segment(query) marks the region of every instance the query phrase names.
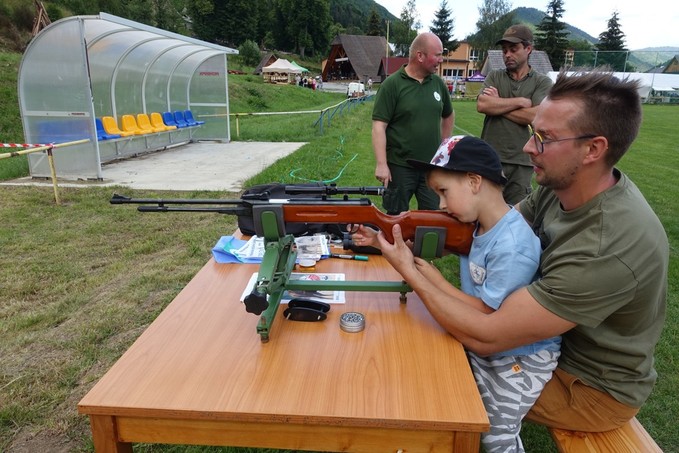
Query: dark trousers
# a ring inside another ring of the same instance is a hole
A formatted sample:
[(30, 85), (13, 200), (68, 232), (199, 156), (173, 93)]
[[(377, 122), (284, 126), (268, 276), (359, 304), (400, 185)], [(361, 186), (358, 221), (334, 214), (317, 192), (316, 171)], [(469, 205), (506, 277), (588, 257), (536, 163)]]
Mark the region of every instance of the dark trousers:
[(387, 213), (391, 215), (395, 215), (409, 210), (410, 201), (414, 194), (417, 201), (417, 209), (422, 210), (439, 210), (439, 196), (429, 188), (426, 183), (426, 172), (407, 167), (389, 164), (392, 180), (389, 184), (385, 192), (383, 199), (383, 206)]

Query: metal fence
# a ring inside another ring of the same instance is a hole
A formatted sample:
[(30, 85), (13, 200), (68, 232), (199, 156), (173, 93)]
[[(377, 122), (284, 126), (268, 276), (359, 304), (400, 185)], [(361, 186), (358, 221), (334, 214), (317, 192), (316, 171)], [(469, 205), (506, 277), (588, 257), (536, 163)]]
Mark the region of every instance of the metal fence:
[[(611, 66), (615, 71), (622, 72), (663, 72), (675, 57), (679, 55), (679, 51), (602, 51), (592, 50), (590, 51), (573, 51), (567, 53), (565, 65), (568, 67), (596, 67), (606, 65)], [(678, 68), (673, 71), (679, 71)]]

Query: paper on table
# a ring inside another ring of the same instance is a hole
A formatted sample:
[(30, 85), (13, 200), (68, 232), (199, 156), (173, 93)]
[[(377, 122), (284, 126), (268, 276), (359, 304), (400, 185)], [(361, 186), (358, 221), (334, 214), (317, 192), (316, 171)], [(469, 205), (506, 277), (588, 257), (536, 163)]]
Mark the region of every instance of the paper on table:
[[(323, 258), (327, 258), (330, 254), (327, 237), (324, 235), (315, 235), (311, 236), (306, 236), (295, 238), (295, 243), (297, 247), (297, 260), (304, 259), (313, 259), (317, 261)], [(265, 250), (264, 239), (260, 237), (253, 236), (240, 248), (231, 252), (241, 260), (255, 259), (257, 258), (261, 259), (264, 255)]]
[[(329, 303), (345, 303), (345, 291), (334, 290), (312, 291), (285, 291), (280, 302), (285, 303), (294, 298), (304, 298)], [(345, 274), (341, 273), (291, 273), (290, 280), (334, 281), (345, 281)], [(241, 296), (241, 303), (247, 295), (251, 293), (255, 286), (258, 277), (258, 273), (253, 273), (248, 282)]]

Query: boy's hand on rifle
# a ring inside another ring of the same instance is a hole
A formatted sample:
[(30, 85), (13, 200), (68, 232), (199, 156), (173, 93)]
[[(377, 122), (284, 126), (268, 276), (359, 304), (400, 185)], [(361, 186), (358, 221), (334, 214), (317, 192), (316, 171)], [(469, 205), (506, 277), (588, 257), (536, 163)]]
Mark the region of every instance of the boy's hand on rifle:
[[(355, 246), (364, 247), (372, 247), (377, 249), (381, 248), (378, 238), (380, 235), (380, 231), (372, 228), (366, 225), (358, 224), (349, 224), (346, 229), (351, 232), (352, 240)], [(413, 248), (413, 242), (409, 239), (404, 241), (407, 246), (411, 249)]]
[(352, 241), (356, 246), (363, 247), (370, 247), (379, 248), (379, 243), (377, 238), (379, 231), (365, 225), (359, 224), (349, 224), (347, 227), (348, 231), (352, 232)]
[(435, 286), (441, 288), (445, 287), (450, 286), (450, 284), (441, 273), (437, 267), (433, 263), (433, 261), (426, 260), (419, 257), (414, 258), (415, 265), (419, 272), (429, 281)]
[(401, 275), (408, 283), (410, 278), (416, 278), (421, 275), (415, 264), (415, 258), (409, 244), (404, 241), (402, 234), (400, 225), (396, 224), (392, 229), (394, 244), (389, 243), (384, 234), (378, 234), (377, 238), (382, 254), (387, 260)]

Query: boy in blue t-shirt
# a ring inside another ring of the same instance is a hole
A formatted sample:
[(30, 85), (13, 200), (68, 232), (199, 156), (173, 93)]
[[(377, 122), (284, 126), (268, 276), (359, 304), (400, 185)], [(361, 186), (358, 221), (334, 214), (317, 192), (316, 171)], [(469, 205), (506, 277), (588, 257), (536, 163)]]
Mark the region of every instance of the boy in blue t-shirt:
[[(537, 276), (541, 250), (539, 240), (520, 213), (505, 203), (501, 192), (506, 180), (498, 156), (494, 149), (483, 140), (469, 136), (457, 136), (444, 139), (430, 163), (409, 159), (407, 163), (418, 169), (427, 170), (427, 184), (440, 198), (440, 207), (461, 222), (475, 222), (477, 226), (469, 255), (460, 257), (461, 289), (454, 288), (432, 264), (419, 261), (420, 270), (432, 284), (447, 294), (454, 295), (479, 310), (488, 313), (498, 309), (505, 298), (514, 291), (531, 283)], [(485, 357), (468, 351), (469, 361), (490, 421), (490, 431), (482, 434), (482, 444), (487, 452), (524, 452), (519, 434), (522, 420), (532, 406), (556, 367), (560, 351), (560, 337), (555, 337)], [(361, 225), (352, 238), (360, 246), (378, 246), (377, 231)]]

